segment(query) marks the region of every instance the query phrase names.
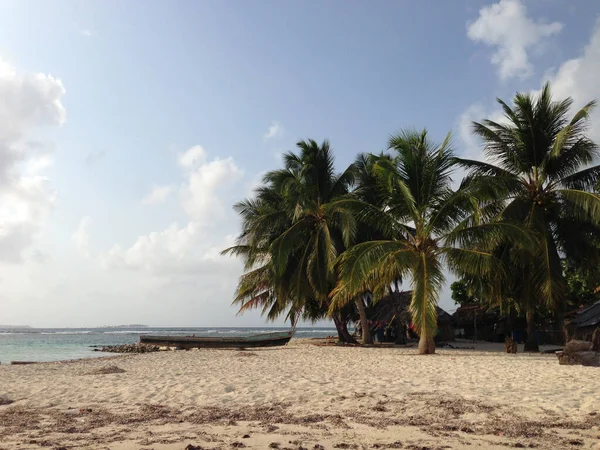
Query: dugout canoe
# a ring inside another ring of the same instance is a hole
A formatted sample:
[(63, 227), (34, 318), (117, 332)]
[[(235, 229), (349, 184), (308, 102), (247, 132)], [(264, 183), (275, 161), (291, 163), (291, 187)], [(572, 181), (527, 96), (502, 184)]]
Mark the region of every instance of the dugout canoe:
[(144, 344), (148, 344), (186, 349), (197, 348), (244, 348), (267, 347), (283, 346), (289, 342), (292, 336), (293, 332), (275, 332), (244, 336), (212, 337), (181, 336), (169, 335), (140, 335), (140, 343)]

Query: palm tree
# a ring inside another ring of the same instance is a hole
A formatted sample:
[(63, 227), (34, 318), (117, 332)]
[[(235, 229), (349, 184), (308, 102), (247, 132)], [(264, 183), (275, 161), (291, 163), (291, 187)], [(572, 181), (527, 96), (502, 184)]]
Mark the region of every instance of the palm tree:
[[(377, 177), (373, 169), (374, 165), (381, 159), (390, 159), (388, 155), (383, 154), (377, 155), (367, 153), (363, 153), (358, 155), (353, 164), (355, 172), (355, 189), (352, 193), (362, 204), (362, 208), (368, 210), (373, 207), (381, 209), (384, 205), (385, 197), (385, 193), (379, 186)], [(362, 344), (373, 344), (373, 337), (370, 328), (364, 302), (366, 292), (357, 296), (354, 301), (361, 319), (362, 339)], [(361, 220), (358, 225), (355, 244), (382, 239), (385, 237), (378, 228), (371, 225), (369, 221)], [(397, 287), (401, 279), (395, 282)]]
[[(333, 155), (327, 140), (321, 146), (312, 140), (298, 142), (299, 154), (291, 153), (284, 154), (284, 168), (267, 173), (264, 178), (264, 187), (259, 192), (256, 200), (246, 200), (235, 206), (243, 219), (243, 229), (236, 245), (224, 252), (244, 256), (249, 271), (241, 278), (235, 300), (245, 309), (261, 306), (269, 318), (286, 312), (294, 314), (300, 311), (309, 312), (313, 319), (318, 311), (324, 314), (329, 310), (329, 295), (337, 281), (335, 263), (338, 255), (351, 244), (355, 236), (357, 226), (352, 208), (354, 203), (349, 191), (354, 181), (353, 165), (340, 174), (335, 173)], [(337, 309), (332, 316), (341, 340), (353, 341), (346, 327), (346, 320), (341, 311)]]
[(452, 180), (453, 155), (449, 134), (440, 146), (429, 139), (426, 131), (408, 130), (392, 136), (389, 141), (392, 157), (373, 157), (372, 171), (384, 196), (380, 209), (373, 208), (358, 218), (380, 229), (385, 238), (361, 243), (350, 248), (340, 257), (340, 280), (333, 294), (332, 307), (338, 307), (346, 303), (355, 295), (368, 289), (372, 290), (375, 298), (382, 296), (395, 281), (409, 274), (412, 283), (411, 318), (420, 335), (419, 354), (435, 353), (434, 337), (437, 327), (437, 302), (444, 280), (443, 268), (446, 261), (452, 269), (462, 273), (483, 273), (490, 270), (493, 262), (490, 253), (472, 248), (472, 245), (484, 230), (493, 242), (499, 228), (494, 224), (478, 227), (468, 209), (474, 204), (468, 189), (455, 191), (451, 188)]
[(271, 242), (291, 225), (291, 221), (286, 212), (283, 197), (270, 186), (265, 185), (256, 190), (255, 197), (243, 200), (234, 205), (234, 208), (242, 218), (242, 231), (236, 241), (236, 245), (226, 249), (221, 253), (242, 257), (245, 263), (246, 272), (240, 278), (233, 303), (239, 305), (238, 315), (250, 309), (261, 309), (263, 314), (270, 320), (274, 320), (281, 315), (287, 312), (286, 320), (294, 310), (290, 289), (290, 273), (277, 277), (269, 253)]
[(525, 310), (528, 327), (528, 338), (525, 351), (538, 351), (535, 321), (535, 309), (543, 305), (558, 312), (564, 304), (567, 288), (561, 265), (561, 256), (576, 262), (597, 265), (600, 261), (600, 251), (594, 244), (594, 236), (600, 235), (600, 196), (592, 192), (600, 177), (600, 165), (588, 167), (598, 155), (598, 147), (585, 135), (587, 120), (595, 102), (588, 103), (569, 120), (568, 115), (573, 100), (552, 101), (550, 85), (546, 84), (538, 95), (516, 93), (513, 107), (498, 99), (504, 113), (504, 121), (500, 123), (489, 120), (473, 124), (473, 132), (484, 140), (484, 150), (488, 162), (459, 159), (459, 164), (471, 170), (466, 183), (483, 187), (488, 191), (485, 203), (497, 212), (497, 218), (517, 222), (538, 235), (538, 243), (532, 251), (522, 251), (506, 245), (504, 255), (514, 268), (506, 284), (514, 286), (514, 301)]

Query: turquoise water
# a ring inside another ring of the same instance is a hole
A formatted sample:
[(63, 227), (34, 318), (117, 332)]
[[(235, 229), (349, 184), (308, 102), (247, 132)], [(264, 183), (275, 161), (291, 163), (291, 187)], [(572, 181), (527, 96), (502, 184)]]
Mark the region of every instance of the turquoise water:
[[(116, 328), (85, 328), (37, 329), (33, 328), (19, 329), (0, 329), (0, 364), (7, 364), (11, 361), (55, 361), (104, 356), (109, 354), (93, 351), (93, 346), (118, 345), (139, 342), (139, 334), (160, 334), (210, 336), (232, 336), (290, 330), (287, 328), (268, 328)], [(298, 328), (295, 332), (295, 337), (305, 338), (330, 336), (336, 334), (334, 328)]]

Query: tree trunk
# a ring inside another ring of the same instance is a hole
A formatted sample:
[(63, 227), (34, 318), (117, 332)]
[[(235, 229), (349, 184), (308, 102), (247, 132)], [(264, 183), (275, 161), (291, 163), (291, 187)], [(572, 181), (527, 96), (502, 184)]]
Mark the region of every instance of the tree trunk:
[(592, 350), (596, 352), (600, 352), (600, 327), (599, 327), (594, 330), (594, 331), (592, 335)]
[(356, 305), (359, 313), (361, 323), (362, 333), (362, 344), (364, 345), (373, 344), (373, 340), (371, 332), (369, 325), (368, 319), (362, 296), (358, 296), (355, 300)]
[(357, 341), (352, 337), (348, 331), (346, 322), (338, 312), (333, 315), (333, 320), (337, 331), (340, 342), (349, 343), (357, 343)]
[(404, 325), (398, 316), (396, 319), (396, 337), (395, 344), (401, 345), (405, 345), (406, 343), (406, 330)]
[(533, 309), (529, 308), (526, 313), (527, 327), (527, 340), (525, 343), (524, 352), (539, 352), (539, 345), (538, 345), (535, 321), (535, 315)]
[(558, 336), (559, 340), (558, 344), (564, 345), (567, 341), (568, 343), (567, 334), (567, 330), (564, 318), (564, 313), (565, 312), (561, 311), (556, 321), (557, 324), (556, 329), (560, 331)]
[(435, 354), (435, 343), (433, 337), (428, 336), (425, 334), (421, 334), (418, 347), (418, 353), (422, 355), (429, 354)]

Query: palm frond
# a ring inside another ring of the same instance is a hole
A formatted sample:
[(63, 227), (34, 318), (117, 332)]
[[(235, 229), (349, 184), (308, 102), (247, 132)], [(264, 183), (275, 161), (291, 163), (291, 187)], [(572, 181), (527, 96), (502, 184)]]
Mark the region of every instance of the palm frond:
[(563, 213), (567, 214), (572, 218), (582, 221), (590, 221), (596, 224), (600, 224), (600, 195), (582, 190), (568, 189), (559, 189), (555, 192), (560, 195), (564, 201), (563, 206)]
[(338, 260), (339, 280), (338, 284), (332, 292), (332, 307), (339, 307), (348, 303), (357, 295), (366, 291), (374, 292), (374, 297), (378, 298), (395, 280), (403, 278), (404, 274), (415, 264), (415, 251), (403, 241), (369, 241), (355, 246), (343, 253)]
[(600, 180), (600, 165), (596, 165), (572, 174), (561, 179), (559, 183), (559, 186), (569, 189), (588, 191), (593, 190), (598, 184)]

